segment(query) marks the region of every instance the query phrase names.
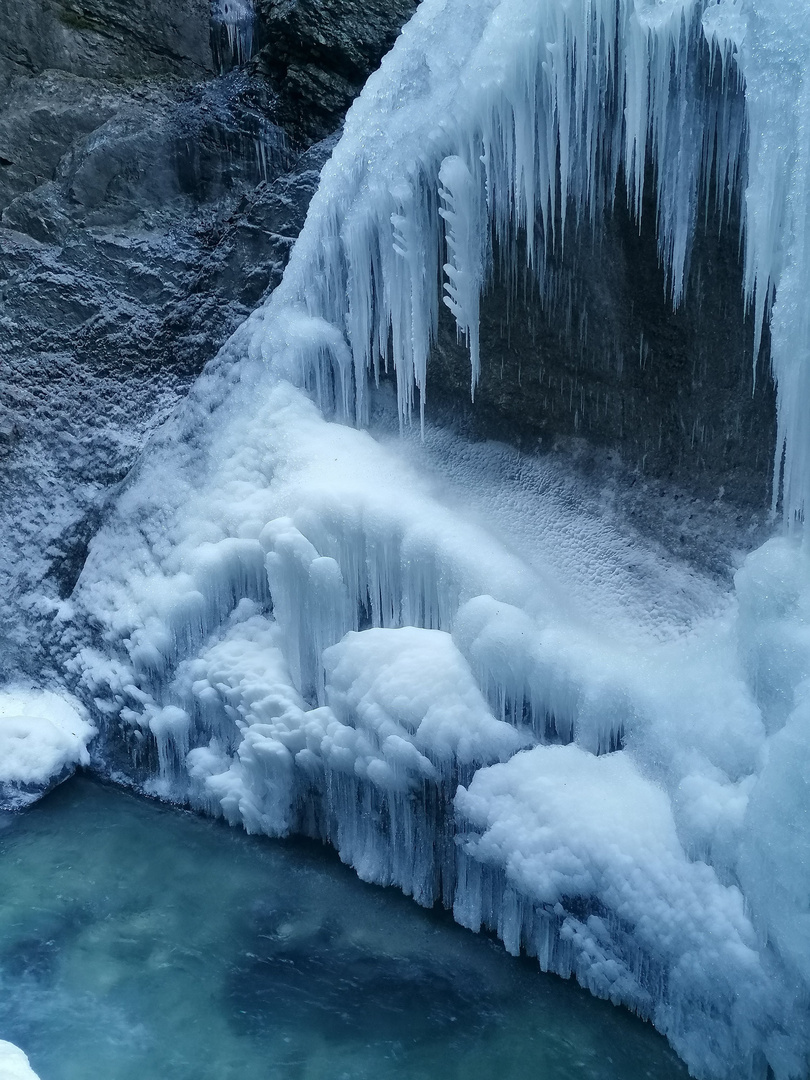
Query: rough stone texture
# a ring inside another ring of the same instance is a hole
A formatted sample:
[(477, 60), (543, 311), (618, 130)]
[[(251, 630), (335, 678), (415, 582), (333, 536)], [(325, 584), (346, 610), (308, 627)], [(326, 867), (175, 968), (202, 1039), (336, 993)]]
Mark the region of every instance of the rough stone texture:
[[(352, 81), (322, 126), (295, 127), (295, 107), (256, 67), (215, 78), (212, 48), (222, 27), (211, 26), (209, 0), (18, 0), (0, 7), (0, 676), (23, 669), (42, 677), (47, 658), (38, 650), (44, 628), (73, 587), (103, 509), (147, 439), (229, 334), (280, 278), (331, 144), (309, 145), (317, 133), (337, 127), (346, 106), (398, 32), (405, 5), (399, 0), (375, 3), (373, 32), (362, 10), (343, 23), (327, 3), (330, 32), (364, 44), (353, 54)], [(317, 31), (317, 8), (310, 7), (303, 23), (288, 11), (284, 18), (306, 35)]]
[(38, 74), (48, 69), (55, 69), (92, 79), (131, 80), (163, 76), (199, 78), (214, 70), (210, 36), (208, 0), (6, 0), (0, 7), (0, 84), (14, 76)]
[[(116, 95), (93, 83), (56, 73), (49, 73), (27, 83), (27, 102), (36, 106), (27, 118), (38, 125), (37, 135), (20, 171), (7, 170), (8, 182), (0, 188), (0, 210), (3, 224), (43, 240), (63, 241), (76, 228), (122, 226), (138, 221), (145, 228), (158, 231), (170, 222), (190, 221), (203, 207), (234, 202), (268, 175), (275, 175), (290, 159), (281, 130), (266, 118), (267, 100), (262, 88), (237, 75), (197, 86), (146, 85), (133, 92)], [(7, 113), (3, 120), (22, 143), (32, 124)], [(46, 156), (58, 156), (55, 165), (35, 167), (31, 158)], [(67, 132), (68, 146), (57, 146), (58, 132)], [(89, 100), (93, 106), (82, 113), (82, 100)], [(95, 120), (90, 131), (81, 129)]]
[(581, 441), (616, 452), (637, 477), (675, 485), (706, 500), (725, 500), (746, 514), (763, 515), (770, 501), (775, 434), (775, 392), (769, 369), (767, 339), (762, 349), (754, 383), (753, 324), (744, 309), (738, 223), (709, 220), (697, 236), (684, 302), (673, 311), (657, 249), (654, 206), (647, 200), (640, 231), (619, 196), (614, 211), (594, 237), (588, 228), (568, 238), (563, 254), (553, 259), (551, 272), (557, 283), (550, 301), (542, 304), (531, 275), (509, 288), (499, 265), (482, 306), (481, 331), (482, 376), (471, 406), (469, 358), (465, 347), (457, 342), (454, 321), (445, 313), (428, 371), (428, 407), (448, 408), (452, 400), (457, 423), (474, 434), (505, 439), (529, 450), (550, 450)]
[(362, 88), (370, 72), (376, 69), (385, 53), (391, 48), (402, 26), (416, 9), (419, 0), (366, 0), (361, 5), (355, 0), (255, 0), (258, 15), (256, 69), (266, 75), (279, 94), (277, 121), (296, 139), (314, 140), (323, 138), (340, 124), (349, 105)]
[(28, 617), (53, 614), (73, 587), (104, 506), (132, 464), (143, 442), (174, 406), (202, 365), (280, 277), (330, 146), (314, 147), (273, 182), (259, 184), (230, 212), (195, 218), (166, 232), (115, 228), (76, 230), (60, 245), (42, 243), (23, 233), (0, 229), (0, 382), (5, 390), (0, 408), (0, 498), (3, 532), (0, 554), (0, 595), (10, 599), (0, 607), (0, 669), (42, 664), (33, 648)]

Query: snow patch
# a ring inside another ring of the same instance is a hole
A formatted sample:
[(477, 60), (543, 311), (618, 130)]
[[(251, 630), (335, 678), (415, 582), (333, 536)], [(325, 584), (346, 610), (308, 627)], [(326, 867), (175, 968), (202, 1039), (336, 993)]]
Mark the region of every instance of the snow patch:
[(71, 773), (77, 765), (89, 764), (88, 743), (97, 730), (87, 721), (85, 711), (78, 702), (47, 691), (7, 689), (0, 693), (0, 803), (7, 808), (17, 808), (35, 801), (50, 787)]

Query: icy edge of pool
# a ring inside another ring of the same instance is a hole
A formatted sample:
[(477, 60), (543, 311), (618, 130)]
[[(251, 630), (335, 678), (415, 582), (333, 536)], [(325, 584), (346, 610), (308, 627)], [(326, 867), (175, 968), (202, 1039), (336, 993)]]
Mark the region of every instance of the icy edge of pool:
[(18, 810), (30, 805), (73, 773), (78, 766), (89, 764), (88, 744), (97, 730), (88, 720), (86, 710), (75, 698), (47, 691), (18, 687), (8, 687), (0, 691), (0, 810)]

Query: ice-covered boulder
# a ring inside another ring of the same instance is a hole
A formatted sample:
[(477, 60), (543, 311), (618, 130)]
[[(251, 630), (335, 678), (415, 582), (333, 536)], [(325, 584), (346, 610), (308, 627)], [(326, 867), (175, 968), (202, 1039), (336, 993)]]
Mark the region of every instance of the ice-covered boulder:
[[(0, 694), (0, 809), (19, 809), (31, 804), (56, 785), (71, 775), (77, 766), (90, 762), (87, 746), (96, 729), (85, 719), (84, 711), (78, 703), (47, 691), (9, 690)], [(4, 1062), (0, 1054), (0, 1066)]]

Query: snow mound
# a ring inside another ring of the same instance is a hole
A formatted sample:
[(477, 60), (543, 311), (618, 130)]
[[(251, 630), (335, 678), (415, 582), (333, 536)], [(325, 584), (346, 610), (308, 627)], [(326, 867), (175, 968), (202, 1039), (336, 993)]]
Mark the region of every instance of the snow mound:
[(470, 830), (460, 843), (465, 857), (454, 909), (456, 920), (478, 931), (483, 923), (498, 932), (512, 953), (522, 948), (537, 956), (544, 969), (575, 977), (597, 995), (626, 1004), (653, 1021), (687, 1061), (699, 1054), (710, 1073), (725, 1076), (729, 1061), (740, 1052), (739, 1038), (709, 1019), (716, 1007), (746, 1023), (748, 1052), (790, 1037), (785, 1022), (789, 998), (769, 981), (758, 956), (756, 936), (746, 915), (744, 897), (737, 886), (722, 884), (713, 869), (701, 860), (689, 860), (679, 840), (669, 798), (662, 788), (644, 777), (625, 751), (595, 758), (575, 745), (539, 747), (477, 773), (468, 789), (460, 788), (455, 801), (457, 814)]
[(0, 805), (6, 809), (22, 807), (31, 803), (71, 773), (77, 765), (90, 763), (87, 744), (97, 730), (85, 719), (85, 712), (79, 703), (47, 691), (21, 690), (7, 690), (0, 694)]
[(446, 632), (410, 627), (396, 629), (370, 629), (360, 633), (352, 632), (324, 653), (329, 703), (339, 718), (354, 718), (360, 727), (374, 733), (377, 743), (390, 753), (393, 765), (406, 743), (428, 759), (422, 767), (426, 776), (445, 765), (472, 765), (507, 759), (533, 739), (494, 717), (472, 676), (469, 666)]

